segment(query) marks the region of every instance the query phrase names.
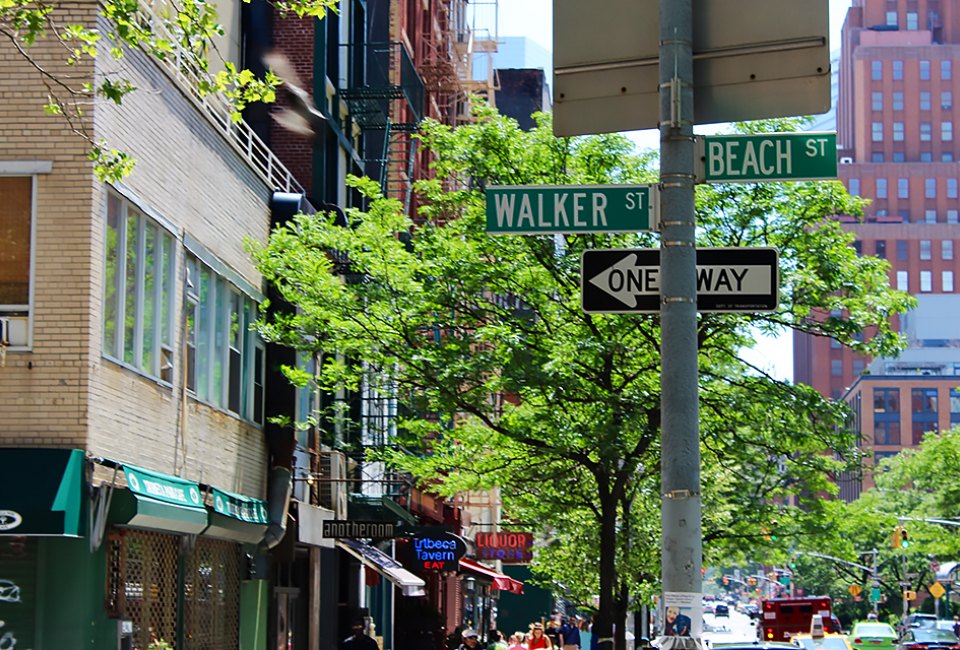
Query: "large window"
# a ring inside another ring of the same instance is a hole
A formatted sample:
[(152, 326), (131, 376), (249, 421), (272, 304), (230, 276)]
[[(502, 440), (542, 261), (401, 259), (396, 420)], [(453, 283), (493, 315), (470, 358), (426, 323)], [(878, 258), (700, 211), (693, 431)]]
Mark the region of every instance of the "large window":
[(5, 176), (0, 168), (0, 322), (0, 337), (4, 337), (0, 343), (13, 349), (29, 347), (29, 321), (31, 306), (31, 280), (33, 225), (33, 205), (34, 177), (26, 175), (16, 176)]
[(900, 445), (900, 393), (898, 388), (875, 388), (873, 392), (874, 408), (874, 443), (880, 445)]
[(188, 388), (198, 399), (257, 423), (263, 424), (265, 361), (265, 346), (256, 333), (250, 329), (257, 318), (257, 303), (222, 275), (193, 254), (187, 253), (186, 336), (187, 358), (186, 379)]
[(913, 444), (918, 445), (922, 442), (923, 436), (928, 432), (934, 432), (938, 430), (938, 392), (936, 388), (913, 388), (911, 392), (912, 432)]
[(888, 194), (887, 185), (887, 178), (876, 178), (876, 194), (877, 198), (887, 198)]
[(104, 306), (103, 313), (103, 349), (104, 355), (167, 383), (172, 383), (173, 357), (173, 310), (175, 266), (174, 236), (116, 193), (109, 190), (107, 200), (107, 227)]

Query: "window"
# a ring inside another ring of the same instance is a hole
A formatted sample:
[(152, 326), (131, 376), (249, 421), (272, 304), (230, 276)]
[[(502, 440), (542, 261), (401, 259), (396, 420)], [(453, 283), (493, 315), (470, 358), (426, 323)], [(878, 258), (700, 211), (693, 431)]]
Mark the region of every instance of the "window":
[(941, 240), (941, 260), (954, 260), (953, 251), (953, 240)]
[(954, 209), (947, 209), (947, 223), (954, 224), (958, 224), (958, 210)]
[[(8, 341), (11, 349), (27, 349), (31, 346), (30, 333), (30, 317), (32, 309), (32, 278), (34, 227), (33, 198), (36, 187), (32, 169), (28, 171), (28, 165), (21, 166), (18, 162), (0, 165), (0, 316), (8, 321)], [(18, 167), (27, 173), (17, 175)], [(46, 168), (42, 173), (50, 172)]]
[(941, 141), (948, 142), (953, 140), (953, 136), (952, 121), (945, 121), (941, 123)]
[(929, 152), (921, 152), (920, 155), (920, 162), (932, 162), (932, 154)]
[(954, 290), (954, 276), (952, 271), (942, 271), (942, 293), (952, 293)]
[(878, 60), (871, 61), (871, 79), (875, 81), (882, 80), (882, 61)]
[(883, 92), (871, 92), (871, 109), (876, 112), (881, 112), (883, 109)]
[(940, 59), (940, 74), (941, 80), (952, 80), (952, 59)]
[(875, 256), (882, 259), (886, 259), (886, 240), (877, 240), (875, 243)]
[(947, 91), (941, 91), (941, 106), (942, 110), (952, 110), (952, 91)]
[(936, 198), (936, 178), (926, 178), (924, 184), (924, 190), (925, 198)]
[(932, 254), (931, 256), (932, 244), (931, 240), (921, 240), (919, 248), (920, 252), (919, 256), (921, 260), (931, 260)]
[(924, 223), (932, 224), (937, 222), (937, 214), (936, 210), (931, 209), (927, 209), (924, 213), (925, 218), (924, 219)]
[(887, 198), (888, 194), (887, 189), (887, 178), (876, 178), (876, 192), (877, 198)]
[(919, 107), (921, 111), (930, 111), (932, 103), (931, 94), (929, 91), (921, 91), (919, 94)]
[(893, 122), (892, 128), (894, 141), (904, 141), (904, 122)]
[(174, 236), (116, 193), (107, 191), (107, 226), (104, 305), (103, 314), (103, 355), (167, 383), (172, 383), (173, 359), (173, 311), (175, 267)]
[(920, 141), (931, 141), (932, 137), (932, 126), (930, 122), (920, 122)]
[(958, 182), (956, 178), (946, 178), (946, 188), (947, 198), (951, 198), (954, 199), (958, 198)]
[(900, 445), (900, 405), (899, 388), (875, 388), (873, 392), (874, 412), (874, 443), (881, 445)]
[(857, 240), (853, 242), (853, 247), (858, 257), (862, 256), (862, 242), (859, 240)]
[(898, 23), (897, 11), (886, 11), (886, 25), (897, 27)]
[(896, 286), (897, 291), (909, 291), (908, 280), (908, 271), (897, 271), (896, 280), (897, 278)]
[(902, 199), (909, 198), (909, 179), (905, 178), (898, 178), (897, 185), (897, 197)]
[(853, 196), (860, 196), (860, 178), (850, 178), (848, 182), (849, 184), (849, 194)]
[(919, 70), (920, 80), (930, 80), (930, 72), (931, 68), (929, 60), (919, 60)]
[(941, 162), (953, 162), (953, 156), (952, 152), (946, 151), (942, 153), (941, 158)]
[(893, 154), (893, 159), (892, 157), (893, 162), (904, 162), (905, 160), (905, 155), (903, 152), (895, 151)]
[(897, 252), (896, 255), (898, 261), (906, 261), (908, 258), (908, 242), (905, 240), (897, 240), (896, 245)]
[(892, 107), (894, 111), (904, 111), (904, 93), (901, 91), (896, 91), (892, 93)]
[(865, 366), (865, 361), (860, 358), (855, 358), (852, 362), (852, 371), (855, 376), (859, 376), (863, 374)]
[(925, 293), (928, 292), (932, 292), (932, 271), (920, 271), (920, 291)]
[(950, 419), (951, 425), (960, 424), (960, 388), (950, 388), (949, 392), (950, 408)]
[(263, 424), (263, 399), (265, 347), (258, 335), (250, 329), (257, 318), (257, 302), (192, 253), (188, 253), (186, 263), (189, 283), (187, 298), (187, 387), (198, 399), (257, 423)]
[(918, 29), (918, 12), (910, 12), (908, 11), (906, 15), (906, 29), (914, 31)]
[(884, 162), (884, 156), (882, 152), (873, 152), (871, 155), (871, 162), (876, 163), (880, 163)]
[(831, 362), (831, 376), (838, 377), (842, 376), (842, 360), (838, 359), (832, 359)]
[(892, 77), (894, 81), (899, 81), (903, 79), (903, 60), (892, 60)]
[(872, 122), (871, 128), (872, 138), (872, 142), (879, 142), (883, 141), (883, 122)]
[(938, 392), (936, 388), (912, 388), (911, 393), (911, 407), (913, 430), (913, 445), (921, 444), (925, 433), (938, 431)]

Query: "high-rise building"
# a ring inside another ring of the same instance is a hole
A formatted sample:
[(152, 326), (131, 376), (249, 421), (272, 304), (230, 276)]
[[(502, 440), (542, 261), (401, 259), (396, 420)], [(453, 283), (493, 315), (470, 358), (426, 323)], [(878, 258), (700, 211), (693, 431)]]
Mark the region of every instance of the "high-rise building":
[[(958, 163), (960, 151), (953, 127), (960, 115), (953, 99), (960, 90), (954, 72), (960, 60), (960, 3), (953, 0), (853, 0), (842, 30), (837, 117), (840, 177), (851, 194), (871, 199), (861, 223), (849, 218), (845, 226), (857, 235), (857, 251), (889, 260), (891, 285), (919, 297), (919, 308), (894, 323), (907, 338), (910, 346), (898, 359), (867, 359), (829, 340), (797, 334), (794, 349), (795, 381), (813, 386), (824, 395), (864, 406), (859, 416), (862, 447), (871, 461), (920, 442), (924, 433), (949, 424), (951, 396), (942, 376), (960, 374), (960, 339), (946, 324), (960, 306), (955, 287), (957, 267), (953, 246), (958, 231)], [(872, 483), (868, 471), (861, 485), (844, 495), (851, 498)], [(888, 403), (895, 393), (897, 404)]]

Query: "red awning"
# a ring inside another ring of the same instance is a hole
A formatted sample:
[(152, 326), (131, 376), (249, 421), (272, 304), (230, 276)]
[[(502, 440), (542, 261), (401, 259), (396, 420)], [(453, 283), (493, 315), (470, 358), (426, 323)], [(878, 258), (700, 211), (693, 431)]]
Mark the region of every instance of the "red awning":
[(466, 558), (460, 558), (459, 565), (461, 570), (468, 571), (492, 581), (492, 588), (499, 590), (508, 591), (515, 594), (523, 594), (523, 583), (484, 565)]

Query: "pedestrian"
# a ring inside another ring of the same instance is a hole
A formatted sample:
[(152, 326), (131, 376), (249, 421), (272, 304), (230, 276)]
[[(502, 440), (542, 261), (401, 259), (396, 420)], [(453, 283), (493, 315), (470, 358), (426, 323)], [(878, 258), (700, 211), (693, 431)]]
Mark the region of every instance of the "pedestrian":
[(553, 646), (549, 638), (544, 633), (543, 623), (537, 622), (532, 624), (530, 633), (527, 642), (527, 646), (528, 650), (542, 650), (540, 649), (552, 650)]
[(664, 636), (690, 636), (692, 621), (688, 616), (681, 614), (678, 607), (671, 606), (666, 609), (664, 632)]
[(504, 639), (503, 634), (497, 630), (491, 630), (490, 635), (490, 642), (486, 650), (508, 650), (508, 645)]
[(559, 632), (560, 632), (561, 646), (563, 650), (580, 650), (581, 642), (580, 630), (578, 626), (576, 616), (565, 620), (561, 626)]
[(955, 615), (953, 618), (953, 631), (956, 636), (960, 637), (960, 616)]
[(462, 637), (463, 641), (459, 647), (459, 650), (480, 650), (479, 639), (479, 635), (477, 631), (467, 627), (462, 633)]
[(509, 638), (508, 650), (528, 650), (527, 646), (524, 643), (524, 637), (523, 633), (519, 632), (514, 632)]
[(374, 639), (367, 635), (365, 623), (363, 619), (356, 619), (353, 623), (352, 628), (353, 634), (342, 641), (340, 645), (340, 650), (379, 650), (379, 645)]
[(555, 612), (544, 629), (544, 633), (550, 640), (554, 648), (560, 648), (561, 646), (560, 632), (561, 622), (561, 616)]

